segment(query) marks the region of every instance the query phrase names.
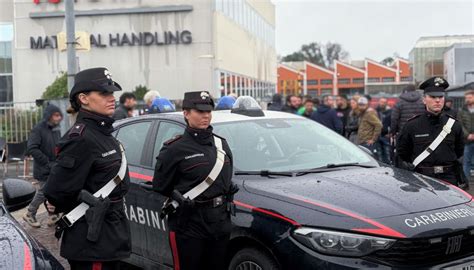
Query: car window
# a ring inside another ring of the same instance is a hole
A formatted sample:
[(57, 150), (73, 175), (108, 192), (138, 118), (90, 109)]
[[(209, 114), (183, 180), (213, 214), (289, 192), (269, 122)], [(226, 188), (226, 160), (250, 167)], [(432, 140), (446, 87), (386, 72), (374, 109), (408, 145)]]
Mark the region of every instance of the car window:
[(178, 135), (182, 135), (184, 131), (184, 127), (180, 125), (174, 123), (166, 122), (160, 122), (160, 123), (155, 143), (154, 147), (153, 156), (153, 167), (155, 167), (156, 162), (156, 158), (158, 155), (163, 145), (163, 143), (172, 138)]
[(324, 166), (328, 164), (355, 163), (362, 163), (376, 165), (375, 161), (355, 145), (329, 129), (313, 121), (305, 119), (267, 119), (261, 120), (214, 124), (214, 132), (226, 139), (233, 154), (235, 170), (248, 170), (252, 171), (259, 170), (283, 171), (292, 170), (304, 170)]
[(149, 122), (140, 122), (124, 126), (119, 129), (117, 138), (124, 146), (127, 159), (128, 163), (132, 165), (142, 165), (140, 162), (146, 138), (152, 122), (148, 121)]

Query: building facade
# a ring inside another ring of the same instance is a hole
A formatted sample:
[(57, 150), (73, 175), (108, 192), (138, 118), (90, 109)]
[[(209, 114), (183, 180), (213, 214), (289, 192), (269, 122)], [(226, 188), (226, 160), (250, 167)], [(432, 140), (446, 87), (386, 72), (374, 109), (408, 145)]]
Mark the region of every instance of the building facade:
[(447, 49), (454, 44), (459, 43), (474, 43), (474, 35), (454, 35), (452, 36), (444, 36), (422, 37), (417, 41), (414, 47), (409, 54), (409, 59), (413, 66), (413, 75), (415, 83), (419, 83), (433, 76), (444, 76), (444, 54)]
[(474, 82), (474, 43), (463, 43), (461, 44), (455, 44), (450, 47), (445, 51), (444, 56), (444, 76), (450, 84), (454, 86), (458, 86), (463, 85), (470, 82)]
[[(172, 99), (181, 99), (186, 91), (209, 90), (214, 97), (232, 93), (248, 94), (260, 98), (271, 95), (275, 91), (277, 70), (275, 43), (275, 7), (270, 1), (252, 0), (227, 1), (223, 0), (166, 0), (160, 1), (144, 0), (117, 1), (113, 0), (84, 0), (75, 2), (75, 32), (84, 32), (90, 45), (90, 50), (77, 50), (78, 69), (103, 66), (110, 70), (114, 79), (119, 82), (125, 91), (133, 91), (137, 85), (144, 85), (153, 90), (158, 90), (162, 96)], [(12, 49), (13, 101), (31, 101), (40, 97), (46, 88), (63, 72), (67, 71), (66, 52), (58, 50), (62, 47), (60, 36), (65, 32), (64, 9), (64, 1), (28, 0), (13, 0), (14, 44)]]
[(278, 92), (284, 95), (288, 93), (299, 94), (307, 94), (312, 96), (333, 95), (337, 95), (342, 94), (350, 96), (356, 94), (367, 94), (398, 95), (412, 80), (411, 72), (409, 64), (407, 60), (400, 58), (396, 58), (392, 66), (387, 66), (370, 59), (358, 61), (353, 61), (351, 64), (336, 60), (333, 64), (334, 68), (330, 69), (316, 65), (306, 61), (288, 62), (284, 62), (279, 65), (278, 72)]

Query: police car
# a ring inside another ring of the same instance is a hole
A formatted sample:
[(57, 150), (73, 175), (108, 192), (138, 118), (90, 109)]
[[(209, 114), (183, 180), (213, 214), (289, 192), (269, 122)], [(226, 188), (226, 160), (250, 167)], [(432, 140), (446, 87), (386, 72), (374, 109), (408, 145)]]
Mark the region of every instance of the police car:
[[(253, 101), (241, 102), (237, 101), (233, 111), (213, 111), (212, 125), (216, 134), (226, 138), (234, 157), (234, 182), (240, 189), (234, 201), (237, 206), (236, 216), (232, 217), (233, 226), (228, 257), (229, 269), (425, 269), (474, 269), (474, 203), (471, 195), (445, 182), (378, 163), (366, 152), (334, 132), (311, 120), (287, 113), (260, 110)], [(152, 191), (151, 184), (157, 156), (164, 142), (183, 132), (185, 127), (182, 111), (131, 118), (117, 122), (115, 135), (125, 146), (131, 178), (131, 188), (126, 198), (126, 212), (131, 225), (133, 254), (127, 263), (146, 269), (168, 269), (173, 267), (166, 220), (160, 219), (160, 209), (165, 198)]]

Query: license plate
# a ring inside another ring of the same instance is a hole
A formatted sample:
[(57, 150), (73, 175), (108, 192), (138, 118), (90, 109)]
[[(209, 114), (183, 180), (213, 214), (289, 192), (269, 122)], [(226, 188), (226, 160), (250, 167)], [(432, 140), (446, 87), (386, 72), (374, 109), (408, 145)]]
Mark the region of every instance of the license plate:
[(450, 266), (442, 268), (442, 270), (474, 270), (474, 262), (471, 261), (471, 262), (460, 264), (461, 265)]

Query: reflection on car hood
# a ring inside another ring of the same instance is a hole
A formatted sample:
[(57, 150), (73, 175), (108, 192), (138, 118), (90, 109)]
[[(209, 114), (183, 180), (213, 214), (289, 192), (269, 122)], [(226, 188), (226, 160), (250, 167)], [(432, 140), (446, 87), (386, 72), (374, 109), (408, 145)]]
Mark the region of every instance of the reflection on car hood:
[[(304, 206), (321, 210), (317, 205), (320, 203), (340, 209), (344, 209), (369, 218), (381, 218), (444, 208), (469, 202), (471, 197), (461, 191), (446, 184), (428, 177), (406, 171), (388, 167), (367, 169), (363, 168), (350, 168), (322, 173), (310, 174), (299, 177), (286, 177), (274, 179), (267, 179), (256, 176), (257, 180), (245, 181), (244, 186), (248, 192), (281, 200)], [(308, 201), (316, 203), (308, 205)]]
[(24, 259), (25, 247), (29, 249), (27, 246), (22, 234), (18, 231), (14, 224), (5, 217), (0, 217), (0, 268), (5, 269), (16, 269), (20, 266), (24, 265)]

